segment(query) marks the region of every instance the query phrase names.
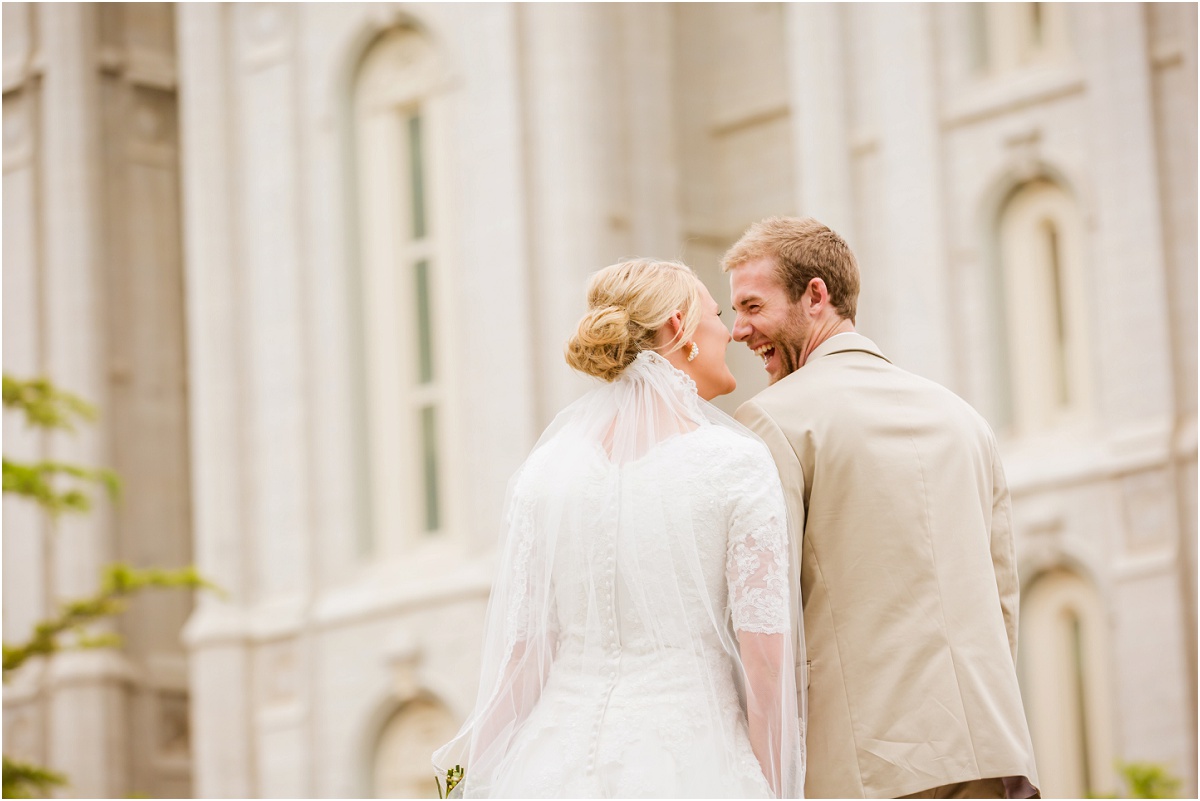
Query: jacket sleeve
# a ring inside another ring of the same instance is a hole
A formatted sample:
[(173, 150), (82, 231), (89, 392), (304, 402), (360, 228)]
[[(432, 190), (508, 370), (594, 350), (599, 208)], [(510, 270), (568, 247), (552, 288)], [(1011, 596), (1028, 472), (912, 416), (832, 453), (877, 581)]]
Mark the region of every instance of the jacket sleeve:
[(1019, 582), (1012, 528), (1010, 493), (996, 443), (992, 438), (992, 499), (990, 541), (991, 554), (1004, 621), (1014, 665), (1017, 659), (1018, 613), (1019, 609)]
[(764, 441), (770, 451), (779, 473), (787, 508), (789, 532), (793, 548), (791, 565), (798, 566), (803, 537), (805, 517), (804, 492), (805, 478), (802, 465), (792, 446), (773, 418), (754, 401), (747, 401), (737, 411), (735, 416), (738, 421), (749, 428)]

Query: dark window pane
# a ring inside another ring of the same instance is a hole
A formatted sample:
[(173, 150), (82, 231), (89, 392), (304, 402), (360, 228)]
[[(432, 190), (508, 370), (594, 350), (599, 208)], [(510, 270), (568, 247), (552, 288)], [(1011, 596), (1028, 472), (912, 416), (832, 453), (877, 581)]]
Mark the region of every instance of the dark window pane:
[(1094, 789), (1091, 785), (1090, 745), (1087, 690), (1085, 673), (1083, 632), (1080, 619), (1072, 610), (1067, 613), (1070, 630), (1076, 697), (1078, 708), (1078, 725), (1081, 739), (1079, 744), (1082, 779), (1081, 786), (1085, 788), (1086, 797), (1091, 797)]
[(439, 470), (436, 425), (436, 409), (431, 405), (422, 408), (420, 412), (424, 489), (424, 527), (426, 532), (436, 532), (440, 527), (439, 478)]
[(1059, 405), (1064, 407), (1070, 404), (1070, 390), (1067, 374), (1070, 355), (1064, 301), (1064, 291), (1060, 248), (1057, 228), (1051, 220), (1045, 220), (1042, 225), (1043, 246), (1051, 274), (1052, 296), (1052, 307), (1055, 318), (1054, 323), (1057, 340), (1058, 364), (1058, 380), (1057, 393)]
[(966, 10), (968, 17), (968, 40), (970, 44), (970, 63), (973, 73), (981, 73), (987, 70), (989, 64), (988, 39), (988, 24), (986, 16), (986, 8), (981, 4), (972, 4)]
[(408, 119), (408, 129), (412, 214), (412, 239), (422, 239), (426, 233), (426, 210), (425, 206), (422, 122), (419, 113), (414, 113)]
[(433, 379), (431, 303), (429, 280), (429, 263), (425, 260), (421, 260), (415, 266), (415, 296), (418, 343), (418, 380), (420, 384), (430, 383)]

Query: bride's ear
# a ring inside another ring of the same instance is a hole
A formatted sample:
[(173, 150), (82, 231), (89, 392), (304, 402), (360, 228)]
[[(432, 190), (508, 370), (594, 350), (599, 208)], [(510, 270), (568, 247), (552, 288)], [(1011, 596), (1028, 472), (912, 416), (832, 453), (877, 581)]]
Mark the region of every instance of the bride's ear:
[(662, 329), (664, 336), (664, 345), (673, 347), (677, 344), (682, 332), (682, 315), (681, 311), (677, 310), (668, 318)]

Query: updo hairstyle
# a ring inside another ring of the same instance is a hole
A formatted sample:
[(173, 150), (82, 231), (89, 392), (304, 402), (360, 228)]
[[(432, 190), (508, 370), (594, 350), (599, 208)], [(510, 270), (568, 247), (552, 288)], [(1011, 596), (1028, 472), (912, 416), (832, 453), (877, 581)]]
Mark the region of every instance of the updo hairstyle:
[(636, 259), (611, 265), (595, 273), (589, 281), (587, 296), (589, 309), (578, 324), (577, 332), (568, 341), (565, 351), (566, 362), (575, 370), (612, 382), (643, 350), (654, 349), (658, 333), (676, 310), (682, 313), (681, 333), (663, 352), (671, 352), (689, 341), (699, 322), (700, 312), (699, 280), (689, 267), (679, 262)]

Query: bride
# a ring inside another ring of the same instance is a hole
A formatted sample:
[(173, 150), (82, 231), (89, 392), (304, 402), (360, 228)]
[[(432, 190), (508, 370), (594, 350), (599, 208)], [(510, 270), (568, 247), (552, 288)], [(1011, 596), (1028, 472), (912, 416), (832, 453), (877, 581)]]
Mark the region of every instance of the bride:
[(731, 337), (709, 292), (686, 265), (642, 259), (615, 264), (596, 273), (587, 287), (589, 308), (565, 352), (571, 367), (606, 381), (559, 414), (510, 483), (499, 567), (488, 609), (477, 705), (456, 738), (433, 755), (439, 774), (461, 764), (466, 773), (453, 794), (478, 797), (800, 797), (804, 783), (803, 695), (797, 697), (796, 666), (803, 663), (799, 608), (789, 584), (790, 552), (781, 484), (766, 446), (707, 401), (736, 387), (723, 357)]

